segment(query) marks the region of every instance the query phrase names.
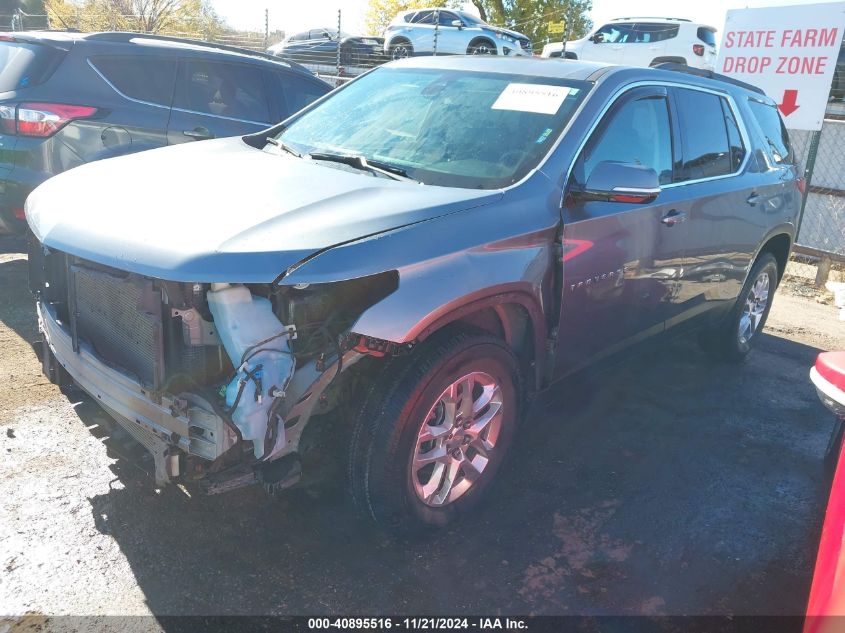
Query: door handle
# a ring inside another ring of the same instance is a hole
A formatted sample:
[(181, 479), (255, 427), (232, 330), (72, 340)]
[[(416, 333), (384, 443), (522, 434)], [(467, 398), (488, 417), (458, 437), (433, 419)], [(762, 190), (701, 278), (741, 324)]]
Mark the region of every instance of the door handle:
[(750, 206), (754, 206), (759, 203), (762, 199), (760, 195), (755, 192), (750, 195), (746, 200), (746, 201)]
[(192, 130), (184, 130), (183, 133), (184, 136), (191, 138), (195, 140), (202, 140), (214, 138), (214, 134), (205, 127), (197, 127)]
[(661, 223), (669, 227), (673, 226), (682, 222), (686, 220), (686, 214), (687, 213), (673, 209), (660, 219)]

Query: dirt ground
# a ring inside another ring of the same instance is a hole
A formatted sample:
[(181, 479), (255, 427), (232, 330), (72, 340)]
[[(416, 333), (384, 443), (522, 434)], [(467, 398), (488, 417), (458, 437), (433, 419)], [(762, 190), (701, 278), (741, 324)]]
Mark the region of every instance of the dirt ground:
[[(108, 614), (502, 614), (801, 614), (805, 607), (827, 492), (822, 463), (833, 420), (819, 402), (807, 374), (819, 350), (845, 349), (845, 328), (824, 293), (805, 293), (799, 277), (783, 285), (758, 348), (743, 367), (721, 365), (701, 353), (693, 341), (680, 338), (575, 377), (539, 398), (488, 502), (476, 514), (435, 540), (396, 542), (356, 520), (340, 496), (313, 498), (297, 491), (271, 502), (257, 488), (213, 498), (190, 498), (174, 486), (157, 492), (149, 479), (119, 454), (132, 448), (110, 434), (110, 424), (94, 403), (74, 392), (62, 393), (44, 379), (29, 342), (37, 338), (33, 303), (26, 289), (26, 262), (19, 242), (0, 237), (0, 588), (0, 617), (29, 614), (34, 618), (89, 614), (86, 628), (108, 628)], [(138, 629), (167, 628), (161, 620), (135, 620)]]

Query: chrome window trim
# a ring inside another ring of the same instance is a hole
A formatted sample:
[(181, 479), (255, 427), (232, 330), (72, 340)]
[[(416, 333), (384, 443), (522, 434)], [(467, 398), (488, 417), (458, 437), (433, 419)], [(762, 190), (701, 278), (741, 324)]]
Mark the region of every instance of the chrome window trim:
[[(713, 94), (726, 99), (736, 120), (746, 152), (741, 164), (733, 173), (661, 185), (661, 190), (696, 184), (734, 177), (742, 173), (748, 164), (752, 150), (744, 119), (739, 114), (736, 102), (729, 92), (706, 87), (663, 80), (640, 80), (626, 85), (618, 89), (603, 107), (582, 140), (567, 171), (563, 187), (564, 195), (571, 178), (572, 171), (584, 148), (611, 107), (628, 92), (640, 87), (666, 87), (690, 89)], [(667, 101), (667, 105), (671, 114), (672, 110)], [(589, 99), (585, 99), (584, 104)]]
[(172, 107), (171, 109), (174, 111), (208, 117), (237, 122), (249, 123), (260, 126), (270, 127), (274, 125), (274, 123), (267, 121), (263, 122), (241, 119), (208, 113), (200, 112), (182, 108)]
[(129, 101), (145, 105), (170, 110), (169, 106), (139, 99), (128, 96), (120, 90), (105, 76), (103, 72), (98, 69), (89, 56), (86, 60), (88, 64), (101, 79), (115, 92), (120, 96)]

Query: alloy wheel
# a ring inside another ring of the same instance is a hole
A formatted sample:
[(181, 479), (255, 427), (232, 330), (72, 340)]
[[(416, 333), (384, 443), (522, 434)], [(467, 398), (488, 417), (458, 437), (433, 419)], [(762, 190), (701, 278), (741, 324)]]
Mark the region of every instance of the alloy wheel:
[(739, 321), (738, 335), (741, 344), (747, 344), (756, 333), (768, 305), (770, 286), (769, 275), (764, 270), (755, 280), (746, 298)]
[(410, 472), (414, 490), (419, 499), (428, 506), (441, 507), (450, 504), (468, 492), (478, 481), (494, 454), (502, 424), (502, 389), (493, 377), (484, 372), (473, 372), (457, 379), (443, 391), (425, 417), (418, 432), (411, 459)]

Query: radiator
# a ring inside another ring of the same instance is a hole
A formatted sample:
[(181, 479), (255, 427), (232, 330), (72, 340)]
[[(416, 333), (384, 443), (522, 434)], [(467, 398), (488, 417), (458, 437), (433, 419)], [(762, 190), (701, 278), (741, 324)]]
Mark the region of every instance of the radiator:
[(144, 387), (157, 392), (164, 377), (163, 346), (162, 301), (161, 292), (154, 287), (151, 280), (129, 276), (124, 277), (76, 265), (70, 268), (73, 279), (70, 300), (72, 313), (75, 317), (74, 331), (80, 340), (87, 341), (103, 360), (134, 375)]

